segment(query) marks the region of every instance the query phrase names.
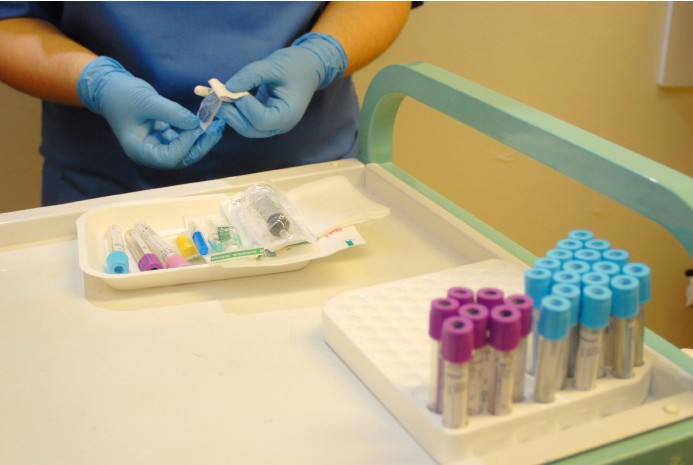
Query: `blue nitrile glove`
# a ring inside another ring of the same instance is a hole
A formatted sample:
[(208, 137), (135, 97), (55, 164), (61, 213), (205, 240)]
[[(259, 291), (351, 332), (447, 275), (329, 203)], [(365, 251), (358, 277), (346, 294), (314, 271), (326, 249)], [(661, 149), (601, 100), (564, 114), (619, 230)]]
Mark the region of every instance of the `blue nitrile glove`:
[(217, 115), (221, 119), (240, 134), (246, 137), (259, 138), (268, 137), (288, 132), (300, 121), (316, 90), (324, 88), (342, 75), (347, 66), (347, 58), (340, 43), (332, 36), (311, 32), (301, 36), (289, 47), (278, 50), (265, 59), (246, 65), (226, 82), (226, 87), (233, 92), (250, 91), (257, 88), (256, 96), (249, 95), (240, 98), (231, 103), (223, 103)]
[(90, 110), (104, 117), (108, 122), (126, 154), (137, 163), (153, 168), (162, 169), (184, 168), (202, 159), (220, 139), (223, 133), (224, 123), (212, 124), (204, 132), (200, 127), (200, 122), (194, 114), (180, 105), (159, 95), (150, 84), (132, 75), (116, 61), (108, 57), (101, 56), (89, 63), (79, 76), (77, 88), (80, 100)]

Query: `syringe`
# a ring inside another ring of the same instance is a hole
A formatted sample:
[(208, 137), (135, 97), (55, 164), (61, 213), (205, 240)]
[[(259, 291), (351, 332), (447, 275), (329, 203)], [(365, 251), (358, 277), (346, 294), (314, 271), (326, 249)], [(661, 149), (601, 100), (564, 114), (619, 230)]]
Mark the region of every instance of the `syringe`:
[(179, 254), (160, 236), (148, 225), (142, 221), (138, 221), (135, 226), (135, 230), (138, 231), (141, 236), (147, 244), (161, 259), (165, 264), (167, 268), (172, 268), (188, 266), (191, 264)]
[(107, 271), (112, 274), (127, 274), (129, 271), (129, 260), (127, 255), (125, 252), (125, 246), (120, 227), (114, 223), (109, 229), (108, 242)]
[(272, 193), (269, 186), (265, 185), (257, 185), (249, 187), (250, 202), (254, 207), (260, 216), (266, 224), (268, 229), (271, 234), (277, 237), (289, 236), (289, 229), (291, 224), (281, 205), (272, 198)]
[(594, 389), (603, 360), (603, 346), (605, 330), (609, 323), (612, 294), (608, 287), (596, 285), (588, 285), (583, 288), (582, 294), (580, 318), (580, 327), (578, 349), (575, 362), (575, 379), (574, 386), (576, 390), (586, 391)]
[(125, 235), (125, 239), (129, 249), (137, 262), (140, 271), (148, 271), (152, 270), (163, 269), (164, 266), (158, 256), (151, 251), (144, 240), (136, 230), (128, 230)]

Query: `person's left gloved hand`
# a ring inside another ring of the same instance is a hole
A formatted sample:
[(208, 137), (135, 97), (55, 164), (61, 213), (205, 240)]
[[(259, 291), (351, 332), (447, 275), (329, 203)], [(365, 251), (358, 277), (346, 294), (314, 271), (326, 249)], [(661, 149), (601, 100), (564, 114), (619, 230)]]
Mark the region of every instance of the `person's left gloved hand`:
[(311, 32), (300, 37), (289, 47), (276, 51), (268, 57), (245, 66), (226, 82), (226, 87), (233, 92), (250, 91), (257, 88), (256, 96), (249, 95), (238, 99), (231, 103), (223, 103), (216, 116), (223, 120), (241, 135), (252, 138), (263, 138), (285, 133), (292, 129), (302, 118), (316, 90), (324, 88), (342, 75), (347, 67), (347, 58), (340, 43), (332, 36)]

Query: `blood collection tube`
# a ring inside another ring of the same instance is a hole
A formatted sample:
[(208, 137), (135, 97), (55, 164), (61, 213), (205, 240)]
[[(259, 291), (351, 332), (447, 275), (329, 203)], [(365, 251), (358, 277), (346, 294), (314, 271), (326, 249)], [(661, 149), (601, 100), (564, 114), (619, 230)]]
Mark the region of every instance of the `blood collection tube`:
[(637, 322), (639, 302), (639, 282), (636, 277), (625, 275), (617, 275), (611, 279), (611, 289), (613, 294), (612, 303), (610, 336), (613, 347), (612, 372), (616, 378), (629, 378), (633, 376), (635, 346), (634, 345), (637, 328)]
[(594, 271), (583, 274), (581, 280), (582, 286), (587, 286), (592, 285), (609, 287), (610, 279), (608, 275)]
[(530, 347), (531, 352), (528, 357), (528, 372), (533, 375), (536, 373), (536, 363), (539, 340), (539, 334), (537, 330), (541, 300), (550, 293), (552, 279), (552, 275), (550, 271), (546, 269), (536, 268), (525, 270), (524, 281), (525, 294), (532, 298), (534, 305), (532, 320), (532, 343)]
[(576, 390), (586, 391), (594, 389), (603, 361), (603, 348), (605, 330), (608, 326), (610, 317), (612, 293), (608, 287), (599, 285), (588, 285), (583, 288), (581, 301), (580, 326), (578, 349), (575, 362), (575, 371), (574, 386)]
[(546, 254), (546, 258), (558, 260), (562, 263), (573, 259), (573, 251), (566, 249), (555, 248), (547, 251)]
[(206, 255), (210, 252), (206, 242), (203, 234), (195, 221), (190, 221), (188, 224), (189, 233), (197, 249), (201, 255)]
[(502, 290), (497, 288), (491, 287), (485, 287), (477, 290), (476, 297), (476, 302), (487, 307), (489, 310), (498, 305), (503, 304), (504, 300), (504, 294)]
[(144, 240), (136, 230), (128, 230), (125, 235), (125, 239), (129, 249), (137, 262), (140, 271), (147, 271), (161, 269), (165, 268), (158, 256), (151, 251)]
[(444, 426), (448, 428), (458, 428), (468, 425), (468, 408), (469, 364), (472, 357), (474, 336), (473, 329), (473, 323), (467, 318), (460, 316), (446, 318), (443, 324), (442, 333), (443, 385), (442, 414)]
[(554, 285), (557, 284), (570, 284), (580, 286), (581, 284), (581, 276), (580, 274), (568, 271), (560, 271), (553, 274), (553, 281)]
[(554, 401), (557, 384), (556, 379), (563, 358), (564, 342), (567, 336), (570, 319), (570, 303), (565, 297), (549, 295), (542, 299), (538, 327), (540, 337), (537, 361), (537, 367), (535, 379), (534, 398), (539, 403), (549, 403)]
[(602, 260), (602, 254), (600, 251), (586, 248), (575, 252), (574, 256), (574, 260), (582, 261), (586, 263), (591, 266), (594, 262), (595, 263)]
[(458, 316), (459, 303), (456, 300), (447, 298), (436, 298), (431, 303), (429, 317), (429, 334), (432, 342), (430, 364), (429, 409), (436, 413), (442, 413), (442, 390), (443, 362), (441, 350), (442, 327), (445, 320), (451, 317)]
[(571, 239), (560, 239), (556, 244), (556, 248), (568, 250), (574, 253), (574, 252), (583, 248), (583, 242), (579, 240)]
[(520, 312), (521, 319), (520, 322), (520, 338), (515, 357), (514, 366), (513, 397), (513, 402), (521, 402), (525, 397), (525, 369), (527, 361), (527, 349), (528, 339), (532, 329), (532, 316), (534, 304), (533, 300), (529, 296), (522, 294), (517, 294), (506, 297), (505, 304), (517, 308)]
[(572, 260), (564, 263), (563, 266), (563, 270), (575, 273), (581, 275), (591, 270), (590, 266), (588, 263), (578, 260)]
[(626, 250), (620, 249), (609, 249), (602, 253), (602, 261), (613, 262), (621, 268), (627, 264), (629, 260), (629, 254)]
[(120, 227), (114, 223), (109, 229), (109, 233), (107, 234), (108, 244), (107, 267), (108, 273), (115, 274), (127, 274), (129, 271), (129, 260), (127, 255), (125, 252), (125, 245)]
[(605, 261), (603, 260), (596, 263), (592, 264), (591, 270), (596, 272), (604, 274), (610, 277), (620, 274), (621, 268), (615, 262), (611, 261)]
[(579, 241), (584, 243), (590, 240), (594, 239), (594, 233), (588, 230), (574, 230), (568, 233), (568, 239), (573, 240)]
[(509, 415), (512, 411), (513, 386), (514, 378), (514, 358), (520, 339), (521, 315), (519, 310), (513, 306), (499, 305), (491, 309), (489, 321), (490, 327), (489, 342), (492, 352), (492, 372), (488, 406), (489, 412), (494, 415)]
[(645, 304), (650, 301), (651, 277), (650, 269), (647, 265), (639, 263), (629, 263), (623, 266), (623, 272), (625, 275), (632, 276), (638, 279), (639, 283), (639, 307), (634, 345), (634, 366), (641, 366), (644, 362), (643, 356), (644, 352), (644, 334), (646, 325), (645, 318)]
[(194, 244), (186, 234), (181, 234), (176, 238), (175, 242), (178, 249), (183, 257), (187, 260), (193, 259), (199, 257), (199, 252)]
[(487, 344), (487, 334), (489, 311), (486, 306), (476, 303), (471, 303), (460, 306), (459, 311), (460, 315), (466, 318), (473, 322), (474, 335), (473, 339), (474, 345), (474, 349), (472, 358), (469, 369), (470, 373), (470, 379), (468, 391), (468, 409), (470, 415), (477, 415), (482, 413), (485, 407), (484, 400), (488, 391), (488, 377), (490, 366), (490, 350)]
[(560, 271), (562, 267), (562, 263), (560, 260), (548, 258), (538, 258), (533, 264), (533, 268), (544, 268), (548, 270), (553, 273)]
[(179, 254), (160, 236), (148, 225), (142, 221), (136, 223), (135, 228), (140, 234), (150, 248), (152, 250), (158, 255), (166, 266), (166, 268), (172, 268), (188, 266), (191, 264)]
[(609, 241), (602, 239), (590, 239), (592, 240), (586, 241), (584, 245), (586, 249), (590, 249), (598, 251), (602, 253), (610, 249), (611, 245)]
[(564, 297), (570, 302), (570, 321), (568, 334), (564, 342), (564, 355), (560, 370), (558, 374), (557, 385), (558, 389), (566, 388), (570, 383), (574, 376), (574, 368), (579, 336), (579, 328), (578, 323), (581, 292), (581, 287), (570, 284), (559, 284), (552, 287), (552, 294)]
[(459, 287), (455, 287), (449, 288), (447, 293), (447, 297), (457, 300), (460, 306), (470, 303), (474, 303), (474, 291), (470, 288), (458, 286)]

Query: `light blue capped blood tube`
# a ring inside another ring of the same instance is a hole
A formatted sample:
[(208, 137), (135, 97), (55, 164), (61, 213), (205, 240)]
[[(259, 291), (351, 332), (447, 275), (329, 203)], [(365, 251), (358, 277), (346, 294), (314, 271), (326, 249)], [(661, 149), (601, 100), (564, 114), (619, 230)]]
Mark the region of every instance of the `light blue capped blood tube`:
[(605, 330), (608, 326), (610, 317), (612, 293), (608, 286), (588, 285), (582, 289), (579, 341), (575, 364), (574, 388), (581, 391), (588, 391), (596, 388), (596, 381), (602, 368)]
[(581, 275), (585, 273), (590, 271), (591, 268), (589, 264), (583, 261), (577, 260), (571, 260), (563, 263), (562, 268), (563, 270)]
[(560, 371), (558, 375), (558, 388), (562, 389), (568, 387), (571, 383), (574, 377), (574, 370), (579, 334), (579, 328), (578, 324), (581, 293), (581, 287), (571, 284), (557, 284), (552, 287), (552, 294), (558, 296), (565, 297), (570, 303), (570, 323), (567, 337), (565, 338), (564, 356)]
[(542, 299), (538, 327), (540, 337), (534, 391), (534, 400), (541, 403), (550, 403), (554, 401), (557, 388), (557, 379), (564, 356), (565, 340), (568, 334), (570, 319), (570, 302), (565, 297), (549, 295)]
[(612, 370), (615, 377), (625, 379), (630, 378), (634, 375), (633, 371), (635, 350), (635, 342), (637, 330), (637, 322), (639, 303), (639, 282), (636, 277), (625, 275), (617, 275), (611, 279), (611, 289), (613, 294), (610, 333), (610, 337), (613, 348)]
[(573, 240), (579, 241), (584, 243), (590, 240), (594, 239), (594, 235), (592, 231), (586, 230), (574, 230), (568, 233), (568, 239)]
[(566, 249), (555, 248), (547, 251), (546, 253), (546, 257), (551, 259), (558, 260), (562, 263), (573, 259), (573, 251)]
[(611, 248), (611, 245), (609, 241), (602, 239), (592, 239), (584, 243), (584, 248), (595, 250), (601, 253), (603, 253)]
[(534, 301), (534, 306), (532, 320), (532, 343), (530, 348), (531, 352), (528, 358), (528, 372), (533, 376), (536, 372), (536, 362), (539, 339), (537, 328), (538, 319), (540, 310), (539, 306), (541, 301), (545, 296), (549, 295), (552, 283), (552, 274), (548, 269), (536, 268), (532, 268), (525, 271), (524, 278), (524, 284), (525, 294), (529, 296)]
[(453, 429), (464, 427), (468, 422), (469, 365), (472, 358), (473, 346), (473, 323), (467, 318), (460, 316), (455, 316), (446, 319), (443, 324), (441, 347), (443, 363), (442, 417), (444, 426)]
[(583, 274), (581, 278), (581, 283), (582, 287), (591, 285), (609, 287), (610, 283), (610, 279), (608, 275), (594, 271), (590, 271), (590, 272)]
[(602, 254), (600, 251), (591, 249), (583, 249), (574, 253), (574, 260), (582, 261), (586, 263), (591, 266), (592, 264), (602, 260)]
[(442, 413), (442, 395), (443, 383), (442, 381), (444, 370), (441, 346), (443, 324), (446, 319), (453, 317), (458, 316), (459, 304), (456, 300), (447, 298), (438, 298), (431, 301), (429, 316), (429, 335), (432, 341), (430, 359), (429, 409), (436, 413)]
[(543, 258), (538, 258), (533, 264), (533, 268), (543, 268), (548, 270), (553, 273), (561, 271), (562, 267), (562, 263), (559, 259)]
[(490, 349), (487, 344), (487, 332), (489, 316), (489, 311), (487, 307), (478, 303), (473, 302), (460, 306), (459, 311), (460, 315), (472, 321), (474, 330), (474, 350), (469, 369), (470, 373), (468, 396), (468, 410), (470, 415), (477, 415), (483, 413), (485, 406), (485, 389), (488, 390), (488, 379), (487, 375), (490, 362)]
[(626, 250), (620, 249), (610, 249), (603, 252), (602, 255), (602, 261), (612, 262), (616, 264), (621, 268), (628, 263), (629, 259), (629, 254)]
[(639, 309), (637, 321), (637, 330), (635, 335), (634, 366), (641, 366), (644, 362), (643, 353), (644, 355), (644, 334), (646, 325), (645, 318), (645, 304), (650, 301), (651, 285), (651, 273), (650, 269), (647, 265), (639, 263), (629, 263), (623, 266), (623, 272), (625, 275), (632, 276), (638, 279), (639, 283)]
[(570, 251), (574, 254), (575, 252), (584, 248), (583, 242), (578, 240), (572, 239), (560, 239), (556, 244), (556, 248)]
[(129, 271), (129, 260), (127, 255), (125, 252), (125, 245), (120, 227), (114, 223), (109, 229), (108, 242), (107, 271), (112, 274), (127, 274)]
[(531, 297), (523, 294), (514, 294), (505, 298), (505, 305), (512, 306), (520, 311), (520, 337), (519, 344), (516, 350), (514, 364), (513, 402), (519, 402), (525, 399), (525, 369), (527, 362), (527, 352), (528, 338), (532, 330), (532, 316), (534, 307), (534, 303)]

